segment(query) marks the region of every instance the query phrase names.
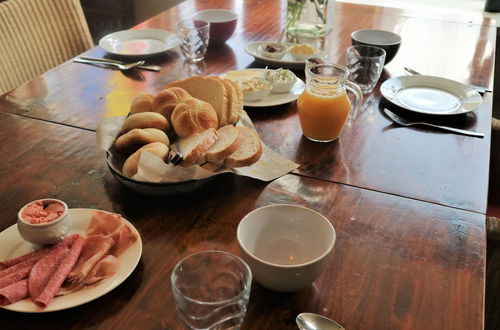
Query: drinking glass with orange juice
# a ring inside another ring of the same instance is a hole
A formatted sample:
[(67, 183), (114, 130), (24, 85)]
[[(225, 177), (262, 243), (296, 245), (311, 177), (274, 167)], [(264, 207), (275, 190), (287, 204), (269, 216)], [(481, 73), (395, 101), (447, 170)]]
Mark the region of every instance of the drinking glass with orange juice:
[[(297, 101), (298, 113), (302, 130), (304, 136), (313, 141), (320, 142), (329, 142), (337, 139), (340, 135), (349, 117), (349, 113), (355, 113), (362, 100), (362, 93), (357, 85), (347, 80), (349, 73), (348, 69), (342, 66), (333, 64), (313, 64), (309, 63), (306, 66), (306, 87), (303, 93), (299, 97)], [(355, 99), (354, 105), (352, 106), (347, 95), (347, 91), (353, 92)]]

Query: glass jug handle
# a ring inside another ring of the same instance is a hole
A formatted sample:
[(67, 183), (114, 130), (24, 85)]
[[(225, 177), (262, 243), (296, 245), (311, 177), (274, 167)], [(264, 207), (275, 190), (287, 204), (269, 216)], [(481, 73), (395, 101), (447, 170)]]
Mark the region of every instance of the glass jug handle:
[(349, 91), (354, 94), (355, 97), (355, 101), (354, 106), (351, 106), (351, 111), (350, 111), (348, 120), (347, 125), (351, 125), (353, 120), (356, 118), (357, 112), (360, 107), (363, 100), (363, 94), (361, 90), (358, 85), (352, 82), (347, 80), (346, 82), (345, 80), (345, 88)]

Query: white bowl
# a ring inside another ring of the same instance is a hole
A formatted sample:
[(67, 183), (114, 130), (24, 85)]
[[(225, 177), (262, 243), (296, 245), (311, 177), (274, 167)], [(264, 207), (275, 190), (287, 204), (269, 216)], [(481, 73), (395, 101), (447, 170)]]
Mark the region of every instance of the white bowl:
[(288, 49), (288, 47), (287, 46), (283, 44), (281, 45), (282, 49), (281, 51), (274, 52), (270, 52), (266, 50), (266, 46), (269, 44), (263, 44), (258, 47), (258, 49), (259, 51), (262, 56), (269, 58), (277, 59), (281, 59), (286, 53)]
[[(290, 71), (293, 76), (293, 79), (289, 81), (279, 82), (275, 82), (268, 80), (268, 76), (267, 75), (263, 78), (271, 84), (272, 90), (271, 88), (271, 93), (288, 93), (295, 83), (297, 79), (297, 78), (294, 73)], [(274, 70), (270, 70), (267, 72), (272, 71)]]
[(336, 237), (335, 231), (329, 220), (319, 213), (308, 208), (296, 205), (280, 204), (282, 205), (271, 205), (259, 208), (246, 215), (239, 224), (237, 231), (237, 238), (243, 258), (251, 268), (254, 279), (266, 288), (277, 291), (288, 292), (297, 291), (311, 285), (320, 274), (335, 243)]
[(195, 20), (200, 20), (210, 22), (210, 32), (209, 43), (221, 44), (227, 41), (231, 36), (234, 32), (237, 24), (237, 14), (233, 11), (222, 9), (207, 9), (195, 13), (193, 16)]
[[(31, 202), (22, 207), (18, 213), (17, 227), (20, 234), (23, 239), (31, 243), (39, 245), (54, 244), (65, 238), (69, 233), (72, 223), (72, 219), (67, 206), (63, 201), (56, 199), (46, 198)], [(51, 221), (42, 223), (34, 224), (29, 222), (24, 219), (23, 214), (24, 210), (29, 206), (40, 201), (47, 205), (53, 203), (58, 203), (62, 205), (64, 209), (63, 213), (57, 218)]]

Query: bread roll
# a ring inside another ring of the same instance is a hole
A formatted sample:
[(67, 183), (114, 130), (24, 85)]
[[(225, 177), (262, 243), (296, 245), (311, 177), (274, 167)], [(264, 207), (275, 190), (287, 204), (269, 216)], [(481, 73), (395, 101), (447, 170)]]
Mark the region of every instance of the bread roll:
[(186, 137), (198, 133), (200, 133), (210, 128), (217, 128), (218, 124), (218, 119), (217, 114), (213, 108), (209, 103), (191, 97), (183, 99), (183, 101), (176, 105), (172, 114), (171, 119), (173, 128), (178, 137)]
[(229, 92), (223, 83), (214, 77), (196, 76), (170, 83), (167, 87), (181, 87), (194, 97), (211, 104), (216, 112), (219, 120), (219, 128), (228, 124), (232, 124), (227, 117), (227, 111), (229, 104), (228, 97), (229, 99)]
[(224, 164), (227, 167), (233, 168), (238, 167), (247, 166), (251, 165), (259, 160), (262, 153), (262, 144), (260, 138), (256, 132), (252, 129), (247, 127), (237, 127), (239, 132), (242, 142), (238, 149), (233, 153), (226, 158)]
[(179, 149), (183, 156), (183, 161), (180, 165), (186, 166), (190, 166), (196, 164), (198, 159), (215, 143), (218, 137), (218, 133), (213, 127), (200, 133), (192, 135), (188, 137), (183, 138), (179, 138), (178, 143)]
[(122, 126), (121, 132), (125, 133), (135, 128), (156, 128), (166, 132), (169, 126), (167, 119), (162, 115), (158, 113), (152, 112), (143, 112), (141, 113), (137, 113), (130, 116), (126, 118)]
[(160, 142), (153, 142), (142, 147), (135, 152), (127, 158), (123, 165), (122, 170), (123, 175), (130, 178), (136, 174), (138, 170), (138, 165), (140, 157), (142, 152), (146, 151), (151, 153), (157, 156), (163, 160), (166, 160), (169, 150), (168, 146)]
[(181, 101), (186, 98), (192, 97), (189, 93), (183, 89), (179, 87), (171, 87), (173, 88), (168, 88), (158, 93), (154, 98), (152, 105), (152, 111), (159, 113), (165, 116), (171, 125), (171, 115), (176, 105)]
[(168, 146), (169, 144), (169, 139), (164, 131), (154, 128), (147, 128), (143, 129), (135, 128), (120, 136), (119, 136), (115, 142), (115, 146), (118, 151), (122, 153), (131, 153), (135, 151), (139, 148), (147, 144), (155, 142), (160, 142)]
[(154, 97), (152, 94), (142, 93), (141, 93), (133, 99), (130, 109), (130, 114), (132, 114), (144, 112), (148, 112), (152, 111), (152, 106)]

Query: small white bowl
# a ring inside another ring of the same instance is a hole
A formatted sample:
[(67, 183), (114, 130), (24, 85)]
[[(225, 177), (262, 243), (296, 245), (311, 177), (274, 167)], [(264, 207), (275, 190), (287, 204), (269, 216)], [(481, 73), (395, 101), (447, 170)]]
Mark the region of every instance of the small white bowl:
[(243, 91), (243, 93), (244, 101), (251, 102), (258, 101), (264, 99), (269, 96), (270, 93), (272, 88), (271, 85), (267, 89), (263, 90), (251, 91)]
[(267, 75), (263, 78), (267, 81), (271, 84), (272, 90), (271, 88), (271, 93), (277, 93), (275, 94), (284, 93), (288, 93), (293, 86), (297, 80), (297, 78), (294, 73), (290, 71), (293, 76), (293, 79), (289, 81), (281, 82), (274, 82), (267, 80), (268, 76)]
[(280, 204), (261, 207), (247, 214), (240, 222), (237, 231), (237, 238), (243, 258), (251, 268), (254, 279), (266, 288), (277, 291), (286, 292), (297, 291), (311, 285), (323, 270), (328, 256), (332, 250), (336, 240), (335, 231), (329, 220), (316, 211), (297, 205)]
[[(72, 222), (72, 218), (68, 210), (68, 206), (61, 200), (49, 198), (45, 198), (31, 202), (22, 207), (18, 213), (17, 227), (20, 234), (23, 239), (31, 243), (39, 245), (55, 244), (63, 239), (67, 236), (71, 228)], [(58, 203), (62, 205), (64, 209), (63, 213), (57, 218), (51, 221), (37, 224), (33, 224), (24, 220), (23, 215), (24, 210), (29, 206), (41, 201), (46, 205), (53, 203)]]
[(304, 61), (309, 58), (314, 57), (318, 57), (318, 56), (320, 52), (312, 47), (314, 51), (313, 53), (304, 54), (302, 53), (294, 52), (293, 50), (295, 46), (300, 46), (298, 43), (297, 45), (291, 46), (289, 49), (290, 54), (294, 60), (299, 61)]
[(286, 45), (282, 44), (280, 46), (282, 47), (281, 51), (271, 52), (266, 50), (266, 47), (270, 44), (263, 44), (259, 46), (258, 49), (261, 55), (268, 58), (279, 59), (283, 58), (283, 57), (287, 52), (288, 48)]

